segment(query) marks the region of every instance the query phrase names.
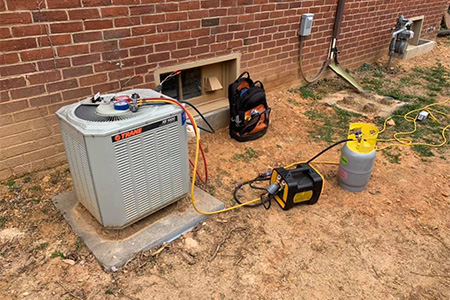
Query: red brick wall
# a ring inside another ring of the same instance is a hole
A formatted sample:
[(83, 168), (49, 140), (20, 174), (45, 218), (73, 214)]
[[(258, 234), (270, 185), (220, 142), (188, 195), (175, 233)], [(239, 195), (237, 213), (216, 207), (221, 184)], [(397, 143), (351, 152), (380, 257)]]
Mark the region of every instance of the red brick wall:
[[(109, 92), (132, 87), (154, 87), (154, 72), (155, 68), (237, 52), (241, 53), (241, 68), (251, 71), (253, 76), (262, 80), (270, 86), (298, 79), (298, 31), (301, 13), (316, 13), (313, 35), (306, 43), (305, 66), (310, 69), (320, 66), (328, 48), (337, 0), (312, 0), (294, 1), (272, 0), (215, 0), (189, 1), (117, 0), (0, 0), (0, 179), (62, 163), (65, 159), (54, 112), (60, 107), (98, 92)], [(400, 14), (410, 17), (425, 14), (424, 34), (433, 39), (448, 1), (440, 0), (347, 0), (340, 44), (342, 65), (349, 68), (355, 67), (386, 52), (391, 28)], [(428, 32), (431, 25), (435, 29)]]

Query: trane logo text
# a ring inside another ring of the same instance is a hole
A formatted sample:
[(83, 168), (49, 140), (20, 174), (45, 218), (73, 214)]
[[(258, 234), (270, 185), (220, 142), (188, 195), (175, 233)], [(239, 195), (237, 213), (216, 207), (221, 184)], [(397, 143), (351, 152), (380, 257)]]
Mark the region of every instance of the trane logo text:
[(111, 137), (113, 143), (116, 142), (121, 141), (127, 138), (132, 137), (145, 132), (167, 125), (177, 122), (178, 118), (177, 116), (173, 116), (160, 121), (137, 128), (126, 132), (113, 135)]
[(123, 133), (115, 135), (114, 138), (115, 141), (119, 141), (125, 138), (126, 138), (137, 135), (138, 134), (142, 133), (142, 127), (137, 129), (136, 129)]

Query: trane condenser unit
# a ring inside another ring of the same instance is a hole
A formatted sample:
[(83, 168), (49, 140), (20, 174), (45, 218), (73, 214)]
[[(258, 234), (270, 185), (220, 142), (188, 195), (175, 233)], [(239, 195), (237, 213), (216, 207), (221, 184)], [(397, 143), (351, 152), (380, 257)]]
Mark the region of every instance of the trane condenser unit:
[[(80, 203), (105, 227), (122, 228), (166, 206), (187, 195), (189, 187), (189, 170), (186, 127), (184, 114), (181, 108), (171, 105), (151, 105), (140, 107), (137, 112), (128, 111), (117, 115), (99, 114), (100, 104), (86, 100), (81, 102), (63, 107), (57, 111), (63, 141), (77, 197)], [(136, 89), (102, 96), (103, 102), (111, 100), (111, 98), (136, 93), (142, 98), (161, 97), (159, 93), (146, 89)]]

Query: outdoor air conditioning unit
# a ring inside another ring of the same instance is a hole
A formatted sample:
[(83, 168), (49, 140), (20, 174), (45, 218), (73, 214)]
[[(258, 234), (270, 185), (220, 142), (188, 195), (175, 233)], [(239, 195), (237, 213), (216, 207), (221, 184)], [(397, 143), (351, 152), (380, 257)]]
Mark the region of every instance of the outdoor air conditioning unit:
[[(98, 115), (97, 105), (88, 100), (63, 107), (57, 111), (63, 141), (78, 200), (104, 227), (122, 228), (166, 206), (187, 195), (189, 188), (189, 171), (187, 137), (184, 113), (181, 108), (171, 105), (151, 105), (140, 107), (137, 112), (128, 111), (116, 116)], [(136, 89), (102, 96), (106, 100), (122, 95), (139, 94), (141, 98), (154, 98), (162, 95), (152, 90), (144, 89)]]

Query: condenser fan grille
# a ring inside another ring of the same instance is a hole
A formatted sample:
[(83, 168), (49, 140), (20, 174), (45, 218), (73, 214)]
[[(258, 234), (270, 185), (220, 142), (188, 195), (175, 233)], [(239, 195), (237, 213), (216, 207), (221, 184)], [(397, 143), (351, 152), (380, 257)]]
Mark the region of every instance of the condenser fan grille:
[(124, 120), (133, 118), (138, 116), (142, 114), (143, 113), (142, 109), (135, 113), (129, 112), (121, 115), (115, 116), (101, 116), (96, 113), (96, 109), (98, 105), (79, 105), (75, 110), (75, 115), (79, 118), (83, 120), (94, 122), (112, 122)]

